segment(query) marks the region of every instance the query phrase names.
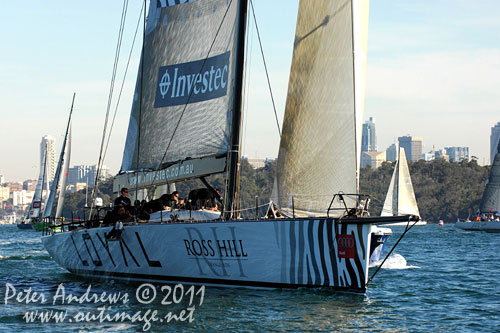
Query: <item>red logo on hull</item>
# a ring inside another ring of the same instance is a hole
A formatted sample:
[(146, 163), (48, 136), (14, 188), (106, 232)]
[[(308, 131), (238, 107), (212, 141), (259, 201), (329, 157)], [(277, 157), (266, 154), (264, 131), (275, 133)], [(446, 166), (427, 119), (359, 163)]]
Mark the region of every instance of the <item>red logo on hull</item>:
[(338, 235), (337, 246), (338, 244), (338, 257), (341, 258), (353, 258), (355, 257), (356, 249), (355, 236), (353, 235)]

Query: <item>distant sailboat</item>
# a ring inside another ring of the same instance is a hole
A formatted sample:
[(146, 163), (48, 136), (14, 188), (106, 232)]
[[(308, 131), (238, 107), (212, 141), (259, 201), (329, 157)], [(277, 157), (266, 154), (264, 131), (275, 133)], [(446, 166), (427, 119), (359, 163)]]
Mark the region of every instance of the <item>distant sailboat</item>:
[[(44, 225), (43, 220), (49, 218), (59, 218), (62, 210), (62, 206), (64, 199), (65, 189), (67, 180), (70, 156), (71, 148), (71, 119), (75, 96), (74, 94), (70, 112), (70, 113), (66, 130), (60, 156), (50, 191), (50, 193), (46, 201), (41, 220), (33, 225), (33, 229), (40, 231), (44, 230)], [(61, 184), (58, 202), (55, 213), (53, 215), (53, 206), (55, 201), (55, 197), (59, 188)]]
[[(420, 215), (413, 188), (409, 171), (408, 165), (404, 148), (400, 147), (398, 152), (398, 156), (387, 194), (381, 214), (381, 216), (396, 216), (409, 214), (417, 216), (421, 216)], [(407, 222), (397, 222), (389, 225), (407, 225)], [(428, 223), (424, 221), (419, 221), (414, 225), (425, 225)]]
[(473, 231), (480, 230), (493, 233), (500, 233), (500, 140), (499, 142), (497, 152), (490, 170), (485, 190), (482, 197), (478, 213), (474, 219), (474, 221), (460, 221), (456, 222), (455, 226), (461, 229)]

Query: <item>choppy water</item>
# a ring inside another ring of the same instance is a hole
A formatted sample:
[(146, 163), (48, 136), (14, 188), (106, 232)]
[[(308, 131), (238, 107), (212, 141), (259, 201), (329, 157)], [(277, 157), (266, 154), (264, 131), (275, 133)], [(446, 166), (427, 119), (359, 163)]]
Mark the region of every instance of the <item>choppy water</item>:
[[(271, 291), (207, 288), (202, 306), (194, 297), (193, 322), (153, 322), (150, 331), (216, 331), (320, 330), (345, 331), (374, 330), (379, 331), (500, 331), (500, 234), (490, 234), (457, 230), (452, 225), (413, 227), (375, 278), (365, 295), (337, 293), (323, 290), (277, 290)], [(54, 297), (61, 282), (64, 286), (66, 294), (83, 295), (91, 283), (93, 293), (128, 293), (131, 301), (113, 306), (110, 312), (125, 312), (131, 315), (142, 310), (155, 309), (162, 313), (178, 313), (189, 306), (187, 297), (178, 305), (162, 305), (160, 297), (148, 305), (139, 304), (135, 299), (136, 287), (112, 281), (88, 281), (68, 273), (54, 262), (43, 248), (39, 233), (29, 230), (19, 230), (14, 226), (0, 226), (0, 331), (25, 331), (48, 332), (141, 331), (145, 322), (101, 323), (97, 320), (90, 322), (71, 322), (66, 318), (64, 323), (27, 323), (23, 316), (29, 310), (66, 310), (71, 315), (81, 312), (99, 313), (94, 303), (53, 304), (50, 298), (46, 304), (19, 302), (9, 299), (6, 305), (6, 284), (10, 283), (19, 291), (31, 287), (33, 291)], [(388, 242), (390, 248), (404, 227), (392, 227), (394, 234)]]

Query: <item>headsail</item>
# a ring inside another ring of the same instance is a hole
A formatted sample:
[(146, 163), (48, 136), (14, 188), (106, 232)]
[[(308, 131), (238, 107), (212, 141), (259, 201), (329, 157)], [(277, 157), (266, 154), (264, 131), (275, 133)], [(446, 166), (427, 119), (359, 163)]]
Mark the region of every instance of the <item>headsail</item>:
[(420, 217), (420, 215), (413, 188), (409, 171), (408, 165), (404, 148), (400, 146), (398, 154), (398, 157), (384, 204), (381, 214), (381, 216), (415, 215)]
[(292, 197), (296, 213), (302, 212), (304, 215), (325, 214), (333, 195), (339, 192), (354, 193), (358, 192), (361, 124), (363, 110), (367, 43), (368, 12), (369, 0), (319, 1), (307, 1), (301, 0), (299, 8), (294, 49), (282, 135), (278, 159), (277, 190), (273, 195), (273, 200), (278, 202), (281, 209), (291, 208)]
[[(236, 72), (235, 67), (237, 53), (238, 17), (241, 1), (215, 0), (177, 1), (161, 0), (150, 2), (143, 56), (142, 57), (143, 69), (139, 68), (138, 76), (122, 163), (122, 171), (130, 171), (162, 169), (178, 162), (209, 157), (225, 157), (228, 151), (231, 119), (234, 108)], [(187, 166), (189, 172), (184, 172), (183, 178), (188, 178), (194, 174), (203, 174), (204, 163), (195, 163), (196, 171)], [(216, 172), (224, 171), (226, 163), (218, 164)], [(168, 178), (155, 183), (164, 183), (174, 178)], [(208, 166), (208, 172), (213, 172), (213, 166)]]
[(40, 165), (40, 171), (32, 202), (29, 210), (29, 214), (27, 218), (38, 218), (40, 214), (42, 200), (45, 182), (46, 175), (47, 153), (47, 148), (43, 150), (43, 156), (41, 156), (41, 160), (44, 163)]
[(65, 164), (64, 162), (63, 172), (61, 180), (61, 184), (55, 217), (56, 219), (62, 216), (61, 215), (61, 214), (64, 202), (64, 198), (66, 190), (67, 181), (69, 170), (70, 161), (71, 153), (71, 124), (70, 126), (69, 133), (67, 138), (65, 158)]
[(480, 212), (484, 213), (491, 212), (500, 212), (500, 140), (497, 150), (489, 175), (485, 190), (481, 201), (480, 208)]
[(43, 216), (44, 218), (52, 216), (52, 208), (59, 185), (62, 170), (64, 174), (65, 158), (66, 148), (68, 141), (72, 115), (74, 102), (75, 98), (75, 94), (74, 93), (68, 121), (65, 133), (63, 144), (62, 144), (60, 157), (58, 162), (54, 178), (51, 186), (50, 193), (45, 205)]

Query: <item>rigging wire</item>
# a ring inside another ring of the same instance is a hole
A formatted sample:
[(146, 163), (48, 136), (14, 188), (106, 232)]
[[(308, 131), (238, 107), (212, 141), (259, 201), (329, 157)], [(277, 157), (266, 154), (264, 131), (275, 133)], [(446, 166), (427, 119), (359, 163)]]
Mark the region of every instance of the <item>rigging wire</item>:
[(116, 74), (123, 36), (124, 27), (127, 13), (128, 5), (128, 0), (124, 0), (123, 3), (122, 12), (118, 36), (117, 47), (116, 45), (114, 64), (113, 68), (112, 75), (108, 97), (108, 101), (102, 137), (100, 150), (95, 179), (94, 185), (91, 198), (92, 199), (89, 214), (89, 219), (91, 218), (94, 205), (95, 196), (97, 195), (98, 191), (98, 182), (103, 162), (103, 156), (104, 144), (107, 130), (112, 98), (113, 93)]
[(136, 39), (138, 31), (142, 17), (143, 9), (144, 11), (144, 6), (142, 6), (138, 21), (136, 27), (128, 59), (123, 77), (122, 82), (115, 109), (112, 121), (110, 126), (110, 130), (108, 135), (108, 139), (106, 143), (106, 147), (104, 151), (103, 158), (103, 163), (106, 156), (109, 143), (111, 136), (112, 130), (114, 126), (115, 120), (117, 113), (123, 90), (128, 71), (129, 66), (135, 44)]
[(267, 81), (274, 112), (279, 135), (281, 139), (281, 131), (278, 118), (275, 104), (271, 86), (267, 67), (266, 63), (262, 44), (259, 31), (254, 8), (253, 4), (253, 0), (250, 0), (250, 4), (252, 9), (252, 13), (254, 20), (255, 25), (258, 39), (262, 57), (263, 63), (265, 70)]
[[(142, 116), (143, 94), (144, 60), (145, 47), (146, 37), (146, 11), (144, 11), (143, 26), (143, 39), (141, 56), (140, 79), (141, 77), (140, 86), (139, 109), (138, 129), (137, 144), (137, 152), (136, 169), (139, 169), (140, 153), (140, 144), (141, 134)], [(137, 202), (138, 198), (138, 173), (136, 173), (136, 179), (135, 184), (136, 182), (135, 199)], [(146, 8), (146, 0), (144, 0), (144, 8)], [(133, 218), (136, 219), (136, 217)]]
[[(178, 121), (173, 131), (172, 135), (166, 148), (163, 156), (157, 167), (152, 170), (157, 172), (161, 167), (169, 149), (178, 128), (192, 96), (194, 89), (192, 89), (185, 104)], [(212, 42), (205, 58), (198, 74), (201, 74), (202, 71), (208, 59), (208, 58), (218, 36), (232, 3), (232, 0), (231, 0), (228, 5), (221, 22), (219, 26)], [(152, 182), (150, 186), (153, 187), (157, 177), (157, 173), (155, 173)], [(152, 199), (148, 195), (148, 199)]]

